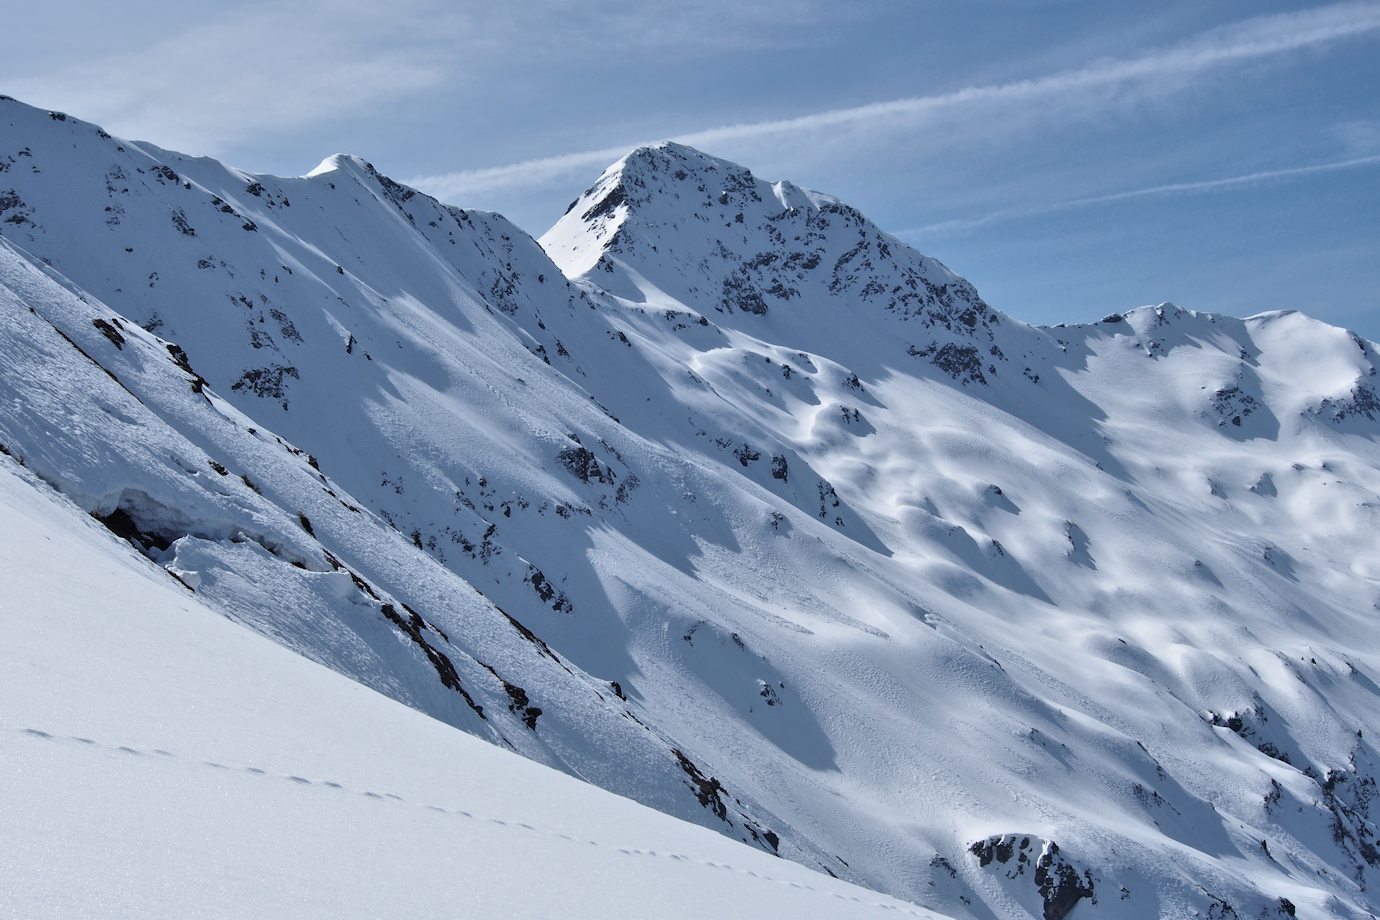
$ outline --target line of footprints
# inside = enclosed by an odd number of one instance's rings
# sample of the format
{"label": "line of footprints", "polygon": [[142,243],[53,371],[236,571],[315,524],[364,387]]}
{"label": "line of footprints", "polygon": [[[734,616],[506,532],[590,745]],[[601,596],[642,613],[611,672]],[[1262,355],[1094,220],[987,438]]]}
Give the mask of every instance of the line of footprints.
{"label": "line of footprints", "polygon": [[[378,800],[390,800],[430,811],[517,829],[577,844],[601,846],[597,841],[574,837],[563,833],[550,831],[525,823],[478,815],[463,809],[449,808],[427,803],[414,803],[394,793],[350,789],[340,783],[328,780],[314,780],[297,774],[276,774],[254,766],[234,767],[214,761],[202,760],[199,765],[216,770],[235,770],[252,775],[273,777],[304,786],[317,786]],[[615,847],[616,852],[624,855],[657,858],[689,863],[731,872],[795,889],[825,894],[837,899],[918,917],[924,916],[893,904],[873,902],[855,896],[832,891],[824,892],[807,885],[775,878],[727,864],[696,859],[680,854],[633,848]],[[75,743],[114,751],[133,756],[149,756],[190,765],[194,763],[163,749],[141,750],[125,745],[112,744],[85,737],[58,735],[34,728],[17,729],[20,735],[35,739],[59,743]]]}

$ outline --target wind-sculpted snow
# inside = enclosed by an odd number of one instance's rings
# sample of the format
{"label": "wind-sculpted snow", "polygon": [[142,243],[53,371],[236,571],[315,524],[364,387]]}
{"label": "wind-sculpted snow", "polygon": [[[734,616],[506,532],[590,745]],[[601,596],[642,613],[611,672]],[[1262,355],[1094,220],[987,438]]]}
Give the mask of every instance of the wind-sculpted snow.
{"label": "wind-sculpted snow", "polygon": [[1294,312],[1235,319],[1160,304],[1072,327],[1033,328],[988,307],[968,282],[877,229],[849,206],[673,144],[637,150],[605,173],[539,244],[500,217],[444,206],[351,157],[334,157],[303,179],[262,177],[107,136],[89,124],[0,101],[0,199],[7,324],[0,441],[212,605],[296,650],[451,724],[655,807],[844,878],[962,917],[1368,916],[1378,875],[1375,734],[1380,731],[1380,421],[1374,344]]}

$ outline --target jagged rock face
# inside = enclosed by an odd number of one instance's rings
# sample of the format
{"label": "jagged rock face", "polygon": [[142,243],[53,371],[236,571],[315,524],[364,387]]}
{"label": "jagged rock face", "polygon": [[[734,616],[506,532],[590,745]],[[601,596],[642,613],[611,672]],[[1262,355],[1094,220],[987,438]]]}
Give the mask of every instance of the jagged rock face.
{"label": "jagged rock face", "polygon": [[[1295,313],[1234,320],[1160,304],[1074,327],[1032,328],[989,309],[965,283],[837,202],[679,147],[642,150],[608,172],[539,245],[500,217],[446,206],[344,156],[299,179],[257,176],[108,136],[93,126],[0,100],[1,463],[24,462],[212,605],[294,649],[460,728],[766,850],[960,916],[1154,916],[1163,908],[1255,916],[1280,906],[1364,917],[1376,882],[1377,538],[1380,481],[1374,345]],[[1050,858],[1012,880],[969,850],[1015,828]]]}
{"label": "jagged rock face", "polygon": [[1003,835],[973,842],[968,851],[977,858],[980,869],[996,864],[995,868],[1006,868],[1005,877],[1012,880],[1027,877],[1038,893],[1044,920],[1063,920],[1084,898],[1097,906],[1096,887],[1091,872],[1084,869],[1082,873],[1062,855],[1057,843],[1025,835]]}

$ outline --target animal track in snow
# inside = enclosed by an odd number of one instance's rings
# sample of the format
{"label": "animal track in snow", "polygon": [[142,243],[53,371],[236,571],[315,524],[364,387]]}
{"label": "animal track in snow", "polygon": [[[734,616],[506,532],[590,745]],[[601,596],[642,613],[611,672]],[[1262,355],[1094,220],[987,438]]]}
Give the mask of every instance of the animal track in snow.
{"label": "animal track in snow", "polygon": [[731,872],[758,880],[799,890],[828,895],[836,899],[921,918],[926,915],[890,904],[870,901],[857,896],[822,890],[811,886],[766,875],[726,863],[697,859],[686,855],[632,847],[612,847],[594,840],[576,837],[517,821],[512,821],[490,816],[478,816],[464,809],[450,808],[426,802],[415,802],[394,793],[368,790],[353,790],[338,782],[330,780],[312,779],[298,774],[274,773],[256,766],[233,767],[215,761],[186,758],[162,749],[143,750],[129,745],[102,741],[80,736],[61,735],[35,728],[13,729],[18,734],[32,739],[56,743],[77,743],[90,747],[101,748],[137,757],[154,755],[167,762],[176,762],[189,768],[202,767],[225,770],[236,770],[252,776],[276,779],[302,786],[316,786],[382,801],[387,800],[469,820],[476,820],[568,842],[606,848],[625,856],[663,859]]}

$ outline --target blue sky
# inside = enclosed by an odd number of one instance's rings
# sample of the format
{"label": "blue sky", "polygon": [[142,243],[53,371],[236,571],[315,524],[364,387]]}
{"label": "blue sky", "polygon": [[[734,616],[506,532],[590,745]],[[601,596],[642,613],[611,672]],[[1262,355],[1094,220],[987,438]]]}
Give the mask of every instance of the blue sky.
{"label": "blue sky", "polygon": [[1030,322],[1080,321],[1143,303],[1171,300],[1187,307],[1239,315],[1295,307],[1380,340],[1380,2],[1302,3],[1175,0],[1150,4],[1096,0],[815,0],[472,3],[414,0],[273,3],[127,0],[119,4],[51,0],[8,6],[0,91],[100,123],[117,134],[221,158],[249,170],[295,175],[334,151],[360,154],[393,176],[461,205],[501,211],[538,236],[606,165],[634,145],[668,137],[850,201],[884,227],[970,278],[993,305]]}

